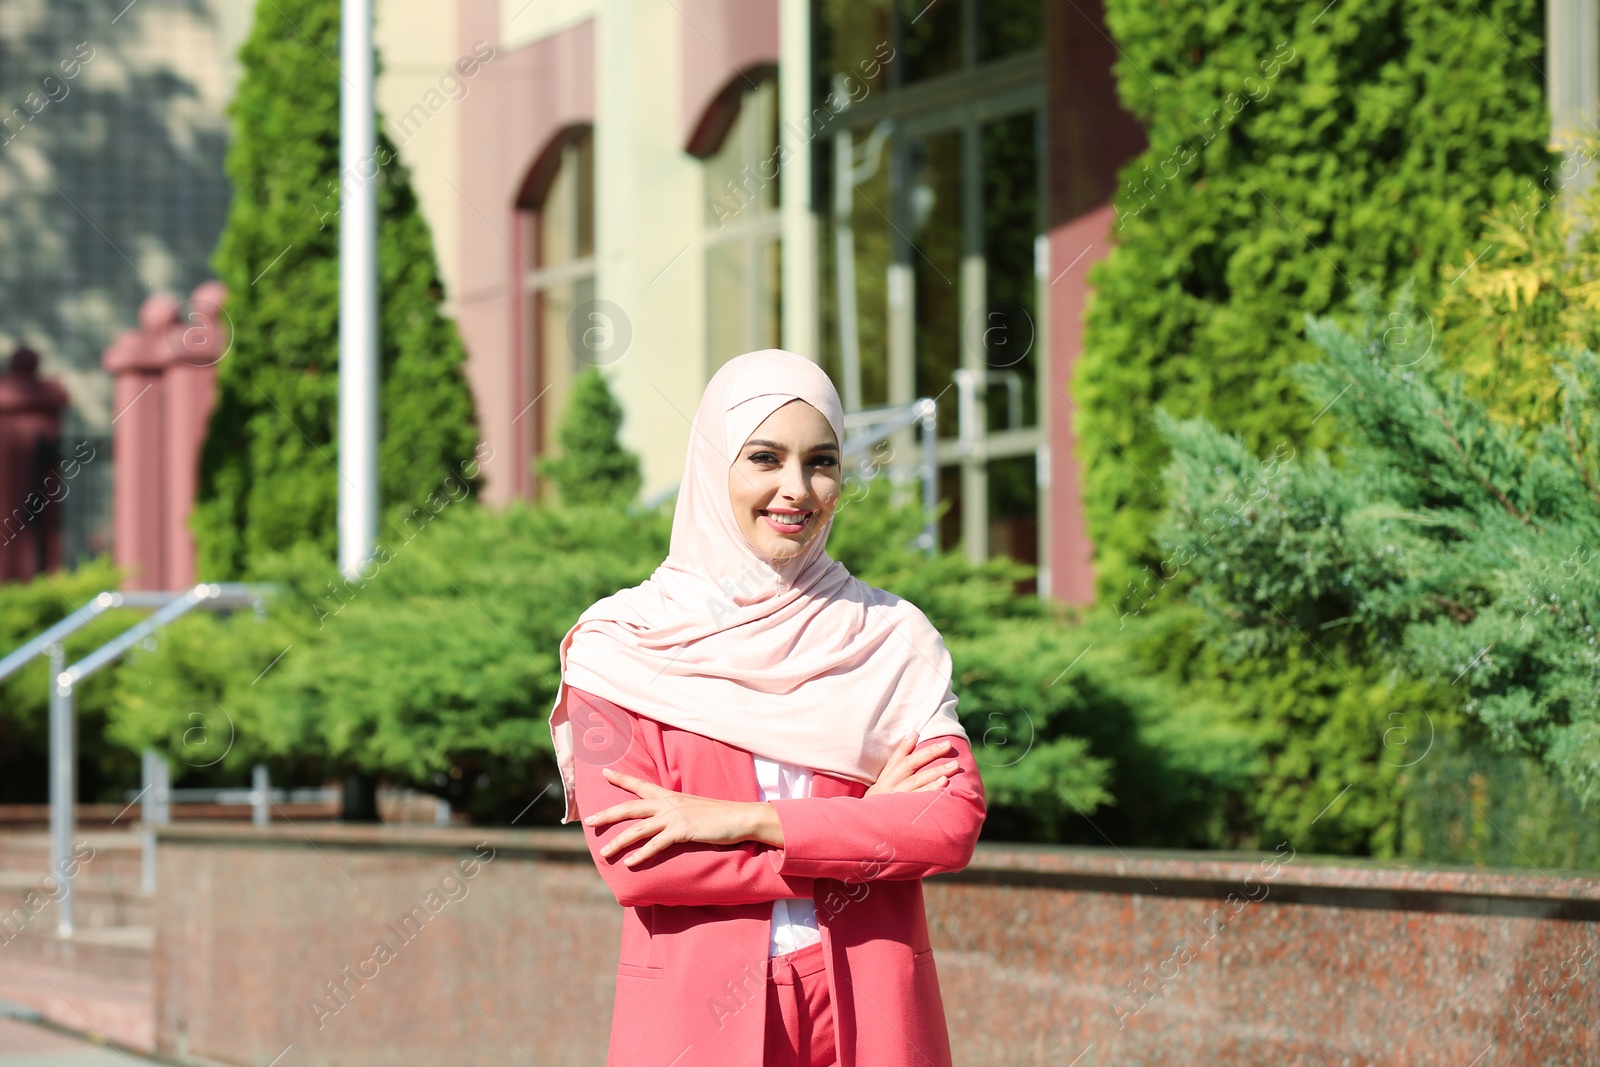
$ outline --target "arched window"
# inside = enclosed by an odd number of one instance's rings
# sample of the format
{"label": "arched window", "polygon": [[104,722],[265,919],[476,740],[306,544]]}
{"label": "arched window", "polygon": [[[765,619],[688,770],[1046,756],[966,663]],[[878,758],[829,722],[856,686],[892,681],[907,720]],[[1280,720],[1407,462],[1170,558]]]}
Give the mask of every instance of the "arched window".
{"label": "arched window", "polygon": [[778,96],[776,73],[741,75],[734,95],[723,100],[737,109],[719,144],[704,159],[707,376],[727,361],[744,352],[781,345],[781,269],[779,193]]}
{"label": "arched window", "polygon": [[518,419],[532,424],[519,437],[528,454],[536,458],[556,449],[555,433],[574,379],[591,361],[581,343],[573,344],[574,323],[582,320],[595,299],[595,195],[593,131],[590,126],[570,129],[542,155],[529,174],[518,201],[528,220],[524,246],[530,251],[524,273],[529,343],[529,393],[524,403],[531,405]]}

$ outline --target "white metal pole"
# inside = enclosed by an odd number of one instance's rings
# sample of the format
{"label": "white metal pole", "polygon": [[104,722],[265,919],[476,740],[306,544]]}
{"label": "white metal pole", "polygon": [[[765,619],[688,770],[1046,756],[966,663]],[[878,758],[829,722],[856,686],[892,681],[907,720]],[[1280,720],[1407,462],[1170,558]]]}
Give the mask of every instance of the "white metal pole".
{"label": "white metal pole", "polygon": [[145,749],[142,758],[142,868],[142,884],[144,892],[152,895],[156,889],[156,851],[155,826],[164,825],[169,821],[168,802],[170,786],[170,775],[165,756],[153,749]]}
{"label": "white metal pole", "polygon": [[811,55],[810,0],[779,0],[779,86],[780,142],[788,151],[781,164],[780,203],[781,225],[782,347],[815,361],[822,358],[818,346],[817,265],[817,226],[811,203],[812,183],[811,151],[814,138],[824,131],[814,126],[811,104]]}
{"label": "white metal pole", "polygon": [[339,370],[339,434],[338,561],[345,574],[354,574],[370,555],[376,534],[378,498],[377,479],[378,370],[377,355],[376,193],[378,165],[376,154],[371,0],[342,0],[341,47],[341,151]]}
{"label": "white metal pole", "polygon": [[922,546],[930,557],[936,555],[938,550],[938,529],[934,514],[937,507],[939,490],[938,480],[939,474],[937,443],[937,408],[935,399],[924,399],[919,402],[922,406],[921,431],[923,454],[923,507],[926,515],[924,531],[921,538]]}
{"label": "white metal pole", "polygon": [[75,816],[76,772],[75,718],[72,683],[65,670],[64,651],[59,643],[50,648],[51,682],[49,714],[50,752],[50,837],[51,877],[60,884],[60,894],[57,900],[57,932],[60,937],[70,937],[73,930],[71,861]]}
{"label": "white metal pole", "polygon": [[834,213],[835,268],[844,411],[858,412],[862,406],[855,259],[852,223],[854,151],[852,133],[844,128],[834,136],[835,160]]}
{"label": "white metal pole", "polygon": [[270,784],[269,768],[263,763],[257,763],[253,766],[251,798],[253,825],[264,826],[269,822]]}

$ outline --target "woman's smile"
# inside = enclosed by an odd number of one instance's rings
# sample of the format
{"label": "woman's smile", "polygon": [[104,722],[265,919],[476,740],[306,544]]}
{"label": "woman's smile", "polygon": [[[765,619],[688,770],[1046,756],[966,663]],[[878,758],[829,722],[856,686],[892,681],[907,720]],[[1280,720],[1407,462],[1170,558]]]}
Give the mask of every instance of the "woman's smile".
{"label": "woman's smile", "polygon": [[805,530],[815,511],[798,511],[782,509],[767,509],[760,513],[772,528],[785,535],[797,534]]}

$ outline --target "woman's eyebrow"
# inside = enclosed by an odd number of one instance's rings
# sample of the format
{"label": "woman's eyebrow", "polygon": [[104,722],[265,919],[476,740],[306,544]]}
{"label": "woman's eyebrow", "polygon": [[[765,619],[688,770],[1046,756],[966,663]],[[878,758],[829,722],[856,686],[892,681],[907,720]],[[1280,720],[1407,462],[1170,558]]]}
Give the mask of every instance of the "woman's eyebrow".
{"label": "woman's eyebrow", "polygon": [[[746,442],[746,448],[759,446],[779,451],[788,451],[787,446],[777,442],[765,439],[751,439]],[[812,445],[808,451],[814,452],[826,450],[837,451],[838,447],[834,442]]]}

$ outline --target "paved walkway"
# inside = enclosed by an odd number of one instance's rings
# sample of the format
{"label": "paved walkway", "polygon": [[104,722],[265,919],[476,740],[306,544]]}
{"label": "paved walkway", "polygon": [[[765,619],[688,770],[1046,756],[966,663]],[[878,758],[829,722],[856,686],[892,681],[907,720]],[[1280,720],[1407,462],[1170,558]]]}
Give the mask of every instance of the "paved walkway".
{"label": "paved walkway", "polygon": [[[38,961],[15,958],[0,958],[0,1005],[9,1004],[39,1016],[59,1030],[91,1035],[104,1043],[113,1042],[122,1048],[151,1049],[154,1044],[154,1018],[151,984],[148,978],[121,978],[79,972]],[[0,1041],[0,1067],[4,1067],[4,1044]],[[0,1016],[18,1014],[0,1010]]]}
{"label": "paved walkway", "polygon": [[134,1054],[121,1052],[89,1041],[67,1035],[38,1023],[23,1021],[0,1014],[0,1067],[143,1067],[154,1062]]}

